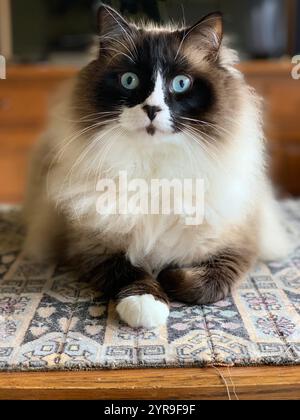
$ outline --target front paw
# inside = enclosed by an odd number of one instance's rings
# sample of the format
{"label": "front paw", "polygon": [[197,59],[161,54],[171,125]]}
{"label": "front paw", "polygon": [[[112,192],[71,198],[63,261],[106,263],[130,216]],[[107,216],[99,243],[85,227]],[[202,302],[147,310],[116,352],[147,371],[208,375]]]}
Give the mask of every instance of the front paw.
{"label": "front paw", "polygon": [[230,292],[230,282],[234,280],[226,273],[220,269],[218,270],[208,269],[199,266],[188,269],[167,269],[161,272],[158,278],[158,280],[168,296],[174,300],[194,305],[204,305],[213,304],[226,298]]}
{"label": "front paw", "polygon": [[122,321],[123,321],[133,328],[143,328],[150,329],[166,325],[169,314],[169,308],[167,304],[155,299],[152,295],[146,294],[142,295],[131,296],[121,299],[116,309]]}

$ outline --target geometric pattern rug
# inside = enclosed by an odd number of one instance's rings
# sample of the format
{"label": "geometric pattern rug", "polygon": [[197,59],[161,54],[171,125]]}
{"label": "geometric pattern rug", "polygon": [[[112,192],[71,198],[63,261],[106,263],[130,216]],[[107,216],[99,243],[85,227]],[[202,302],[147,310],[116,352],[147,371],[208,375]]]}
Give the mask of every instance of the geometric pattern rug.
{"label": "geometric pattern rug", "polygon": [[0,206],[0,371],[121,369],[128,368],[275,365],[293,365],[300,364],[300,201],[288,201],[282,204],[286,217],[286,226],[291,236],[299,246],[287,260],[268,264],[258,263],[255,269],[231,296],[217,304],[205,306],[189,306],[179,303],[172,303],[170,318],[167,326],[152,330],[132,329],[120,321],[115,310],[115,302],[104,302],[99,291],[65,267],[56,267],[36,264],[24,259],[21,252],[24,232],[20,222],[20,208],[8,206]]}

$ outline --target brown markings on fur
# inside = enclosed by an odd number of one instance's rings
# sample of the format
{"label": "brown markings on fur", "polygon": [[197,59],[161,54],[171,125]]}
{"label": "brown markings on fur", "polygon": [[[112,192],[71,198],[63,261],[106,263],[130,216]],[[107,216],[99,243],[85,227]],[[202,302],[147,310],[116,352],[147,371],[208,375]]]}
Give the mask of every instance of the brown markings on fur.
{"label": "brown markings on fur", "polygon": [[123,254],[119,254],[111,257],[97,264],[94,257],[94,261],[90,261],[89,264],[92,268],[88,269],[88,265],[87,263],[84,269],[85,273],[84,276],[94,283],[97,288],[102,292],[105,298],[116,298],[120,300],[126,297],[137,295],[151,294],[158,300],[162,301],[168,304],[168,299],[160,284],[151,275],[141,268],[133,266]]}
{"label": "brown markings on fur", "polygon": [[169,305],[169,300],[166,294],[159,283],[159,282],[154,279],[150,274],[144,273],[144,277],[142,277],[123,289],[118,293],[117,297],[119,301],[125,298],[132,296],[139,296],[143,295],[148,294],[152,295],[155,299],[163,302]]}
{"label": "brown markings on fur", "polygon": [[[181,47],[178,60],[187,63],[191,76],[208,81],[213,89],[214,103],[207,111],[199,113],[199,121],[184,120],[185,124],[204,135],[206,143],[214,141],[218,146],[232,139],[232,135],[238,126],[233,117],[238,114],[248,89],[245,85],[243,79],[234,77],[230,71],[222,65],[221,54],[226,54],[226,47],[221,45],[222,31],[222,22],[220,16],[216,15],[216,19],[208,20],[209,25],[196,25]],[[211,303],[221,299],[227,295],[233,286],[249,269],[254,259],[255,253],[250,245],[237,248],[236,242],[231,241],[235,246],[229,247],[209,260],[189,269],[171,269],[163,271],[159,276],[159,280],[169,294],[175,299],[192,303]],[[95,95],[96,87],[105,72],[116,70],[125,71],[122,65],[124,54],[134,53],[131,43],[121,30],[116,45],[111,45],[112,39],[101,43],[99,57],[83,70],[79,76],[73,99],[80,128],[87,128],[91,124],[85,117],[96,112],[107,111],[105,102],[102,109],[95,101]],[[92,274],[102,284],[102,288],[109,297],[150,293],[162,298],[163,292],[155,280],[144,271],[131,265],[124,256],[120,255],[112,258],[94,268]],[[179,31],[164,31],[160,33],[131,26],[130,34],[138,51],[142,52],[145,39],[149,39],[155,48],[151,53],[159,61],[173,63],[181,43],[182,35]],[[97,122],[103,122],[110,117],[98,115]],[[212,41],[217,41],[217,45],[211,51]],[[213,55],[207,55],[207,46]],[[116,54],[111,48],[119,50],[120,54]]]}
{"label": "brown markings on fur", "polygon": [[185,45],[193,46],[195,51],[194,57],[202,53],[204,59],[214,62],[217,60],[219,51],[222,43],[223,37],[223,18],[221,13],[217,12],[216,13],[212,13],[206,16],[193,26],[187,33],[185,41]]}
{"label": "brown markings on fur", "polygon": [[187,57],[190,67],[190,73],[201,79],[208,81],[213,89],[214,99],[213,103],[210,109],[206,113],[201,112],[197,118],[200,121],[188,121],[188,125],[200,134],[204,133],[205,140],[209,143],[213,143],[218,146],[231,141],[233,138],[226,133],[235,133],[238,128],[238,124],[234,121],[233,116],[238,115],[245,97],[245,87],[242,80],[232,76],[226,69],[216,63],[205,59],[202,53],[195,50],[195,47],[187,45],[183,49],[183,54]]}
{"label": "brown markings on fur", "polygon": [[[103,103],[103,109],[99,109],[99,105],[94,100],[97,83],[102,80],[103,74],[107,71],[115,71],[120,68],[123,73],[126,67],[122,65],[124,54],[134,53],[131,38],[138,52],[143,52],[145,40],[149,40],[157,47],[152,53],[159,61],[161,56],[173,66],[177,62],[186,62],[188,66],[187,72],[194,77],[208,81],[213,89],[214,104],[207,111],[199,113],[199,121],[179,120],[200,134],[206,135],[205,142],[209,143],[213,141],[218,144],[229,137],[225,134],[234,132],[237,128],[237,124],[233,121],[232,116],[239,110],[244,99],[244,81],[235,77],[221,64],[218,54],[219,50],[226,52],[222,44],[222,17],[218,14],[213,14],[202,19],[201,24],[196,24],[181,46],[182,40],[187,31],[174,30],[146,30],[130,24],[130,38],[120,31],[116,41],[114,37],[105,41],[108,45],[100,46],[99,57],[80,72],[74,92],[73,101],[75,109],[74,114],[74,119],[78,120],[79,129],[84,129],[91,126],[91,121],[86,119],[86,115],[95,115],[95,112],[107,111],[107,107]],[[103,116],[99,114],[96,119],[98,123],[110,119],[109,115]],[[99,132],[99,127],[88,131],[91,135],[95,132]],[[148,133],[152,135],[153,130],[150,126]],[[117,22],[111,21],[115,26],[118,31]],[[213,55],[214,59],[208,56],[208,52]],[[178,60],[174,59],[179,51]],[[105,130],[105,124],[100,128]],[[177,129],[182,130],[182,124]],[[113,51],[118,50],[119,54]]]}
{"label": "brown markings on fur", "polygon": [[107,258],[101,261],[101,257],[94,256],[86,261],[85,260],[80,263],[82,272],[85,278],[93,282],[98,289],[102,292],[105,298],[115,298],[121,289],[138,280],[145,276],[145,270],[133,266],[126,258],[124,254],[119,254]]}
{"label": "brown markings on fur", "polygon": [[172,299],[194,304],[211,304],[219,301],[227,297],[234,285],[248,272],[255,260],[255,253],[247,249],[234,249],[228,248],[198,266],[189,268],[167,269],[160,273],[158,280],[166,292]]}
{"label": "brown markings on fur", "polygon": [[[78,75],[75,87],[72,96],[72,101],[74,105],[73,114],[74,120],[78,122],[76,124],[81,130],[90,128],[93,124],[108,119],[101,116],[101,111],[97,108],[95,104],[91,99],[94,93],[94,86],[96,81],[101,78],[104,68],[104,64],[101,69],[101,63],[99,59],[93,61],[80,71]],[[99,132],[99,127],[95,127],[90,133],[91,135],[96,132]],[[96,115],[98,111],[100,115]],[[104,129],[104,126],[100,128]],[[88,116],[93,116],[89,118]]]}

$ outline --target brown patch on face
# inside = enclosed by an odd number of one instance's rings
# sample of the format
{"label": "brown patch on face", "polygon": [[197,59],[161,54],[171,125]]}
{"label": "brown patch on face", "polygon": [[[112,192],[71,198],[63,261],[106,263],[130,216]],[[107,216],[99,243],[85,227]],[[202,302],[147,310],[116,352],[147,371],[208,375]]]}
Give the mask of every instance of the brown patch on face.
{"label": "brown patch on face", "polygon": [[156,130],[156,129],[152,124],[150,125],[146,128],[147,133],[152,136],[155,134]]}
{"label": "brown patch on face", "polygon": [[255,260],[255,253],[247,249],[233,249],[228,248],[204,262],[198,266],[190,268],[168,269],[162,271],[158,277],[159,282],[170,298],[192,304],[210,304],[215,303],[227,297],[234,285],[241,280],[251,267]]}
{"label": "brown patch on face", "polygon": [[[162,72],[165,92],[165,101],[170,111],[172,128],[175,134],[183,130],[188,141],[200,143],[209,155],[209,147],[215,153],[216,147],[220,147],[219,153],[223,153],[222,146],[229,144],[239,129],[239,119],[244,102],[250,96],[243,79],[235,76],[227,67],[222,65],[222,58],[228,50],[222,43],[222,18],[220,14],[215,14],[205,17],[191,29],[182,30],[173,28],[159,30],[131,25],[109,8],[104,7],[99,15],[100,45],[98,58],[87,66],[79,75],[73,98],[74,118],[77,122],[79,130],[86,129],[85,133],[92,135],[106,129],[106,125],[112,122],[118,126],[120,122],[119,118],[125,108],[133,108],[138,105],[142,106],[153,91],[158,69]],[[192,88],[184,94],[176,94],[169,88],[177,75],[187,75],[193,80]],[[119,79],[127,72],[132,72],[138,75],[141,83],[135,93],[123,90]],[[155,135],[155,129],[151,124],[146,130],[150,137]],[[92,127],[96,122],[98,126]]]}
{"label": "brown patch on face", "polygon": [[73,93],[73,117],[77,124],[80,130],[89,129],[94,124],[104,124],[101,126],[95,127],[95,130],[92,130],[88,133],[92,135],[95,132],[105,127],[104,122],[109,120],[109,117],[113,118],[114,114],[113,111],[110,117],[105,108],[101,109],[97,107],[94,99],[95,93],[95,89],[98,79],[100,81],[104,70],[104,66],[101,67],[101,62],[99,59],[92,62],[79,73]]}
{"label": "brown patch on face", "polygon": [[238,119],[245,100],[248,94],[245,84],[242,78],[238,78],[226,69],[221,66],[218,60],[208,60],[204,52],[197,49],[196,46],[187,44],[183,48],[183,53],[188,61],[193,78],[206,81],[211,88],[212,101],[207,109],[201,110],[190,120],[182,121],[190,127],[195,133],[204,134],[204,138],[207,143],[223,143],[232,137],[230,133],[234,134],[237,130],[238,126]]}

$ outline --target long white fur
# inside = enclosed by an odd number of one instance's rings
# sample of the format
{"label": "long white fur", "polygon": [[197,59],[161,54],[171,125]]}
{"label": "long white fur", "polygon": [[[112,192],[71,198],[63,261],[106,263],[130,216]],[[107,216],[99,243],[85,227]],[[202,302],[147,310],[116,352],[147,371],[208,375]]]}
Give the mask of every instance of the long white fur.
{"label": "long white fur", "polygon": [[[244,100],[238,118],[233,131],[228,134],[227,145],[210,155],[184,133],[173,134],[171,130],[170,113],[163,96],[161,76],[158,72],[155,90],[144,103],[161,107],[162,111],[155,121],[158,132],[151,138],[144,129],[150,122],[142,108],[143,104],[131,109],[124,109],[118,122],[113,122],[91,138],[89,132],[79,134],[75,132],[70,105],[72,85],[56,113],[65,117],[61,119],[53,117],[48,132],[38,146],[35,155],[37,160],[50,150],[54,163],[53,168],[48,175],[48,184],[41,182],[31,187],[28,197],[27,213],[30,219],[27,252],[43,259],[45,237],[53,235],[57,226],[57,209],[65,211],[70,219],[85,231],[99,232],[99,248],[106,239],[113,249],[127,249],[127,256],[132,263],[140,265],[152,272],[169,263],[189,264],[225,244],[231,231],[243,225],[251,213],[256,212],[261,219],[259,237],[262,258],[284,257],[289,249],[278,214],[270,185],[265,175],[264,139],[259,108],[256,96],[249,87],[244,88]],[[101,216],[96,212],[96,203],[99,195],[95,190],[95,186],[100,177],[116,179],[120,170],[128,173],[128,179],[141,178],[149,182],[153,179],[170,179],[203,178],[207,187],[205,205],[205,224],[195,227],[186,226],[182,216],[121,215]],[[230,57],[235,61],[235,55],[222,53],[234,76],[241,78],[241,74],[230,63]],[[34,174],[40,164],[35,162]]]}

